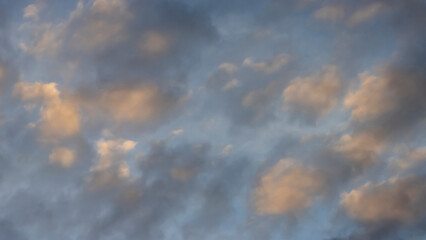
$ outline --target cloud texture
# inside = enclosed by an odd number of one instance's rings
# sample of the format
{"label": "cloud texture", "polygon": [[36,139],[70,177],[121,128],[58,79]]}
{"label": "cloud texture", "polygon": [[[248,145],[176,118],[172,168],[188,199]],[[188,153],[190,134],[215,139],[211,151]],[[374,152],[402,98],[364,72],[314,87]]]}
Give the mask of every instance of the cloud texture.
{"label": "cloud texture", "polygon": [[207,239],[294,239],[376,240],[423,239],[426,235],[426,46],[426,3],[421,0],[312,1],[306,0],[227,1],[161,0],[72,0],[0,1],[0,240],[42,240]]}

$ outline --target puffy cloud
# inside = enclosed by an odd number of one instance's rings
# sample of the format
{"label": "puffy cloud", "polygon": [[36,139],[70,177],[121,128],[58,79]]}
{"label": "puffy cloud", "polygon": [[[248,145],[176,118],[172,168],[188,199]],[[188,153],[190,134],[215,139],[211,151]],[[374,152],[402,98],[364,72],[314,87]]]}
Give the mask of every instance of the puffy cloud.
{"label": "puffy cloud", "polygon": [[78,108],[75,103],[67,99],[61,99],[60,92],[56,87],[56,83],[40,83],[38,82],[34,83],[20,82],[15,85],[14,93],[20,97],[23,101],[42,101],[42,106],[40,109],[40,118],[39,127],[43,140],[50,141],[56,141],[60,139],[67,138],[76,135],[80,130],[80,114]]}
{"label": "puffy cloud", "polygon": [[80,130],[80,116],[77,107],[72,102],[64,101],[54,101],[41,108],[40,129],[44,138],[48,139],[65,138],[70,137],[76,135]]}
{"label": "puffy cloud", "polygon": [[361,82],[361,86],[359,90],[355,92],[350,92],[346,97],[344,101],[345,106],[352,109],[352,117],[356,120],[365,120],[374,118],[388,112],[396,107],[397,96],[394,95],[397,94],[390,89],[389,83],[389,79],[383,77],[379,77],[366,73],[366,72],[359,75]]}
{"label": "puffy cloud", "polygon": [[102,139],[96,142],[97,150],[99,158],[96,165],[91,169],[94,171],[102,171],[107,169],[113,166],[117,161],[121,163],[122,157],[136,146],[137,142],[123,139],[109,140]]}
{"label": "puffy cloud", "polygon": [[366,21],[374,17],[380,12],[384,9],[385,5],[383,3],[379,2],[375,2],[358,10],[353,13],[350,17],[347,23],[351,26],[357,25]]}
{"label": "puffy cloud", "polygon": [[96,113],[101,116],[111,119],[117,123],[149,124],[153,124],[164,119],[169,114],[175,110],[186,101],[188,95],[176,96],[174,94],[165,92],[155,85],[143,85],[141,86],[131,88],[127,87],[120,87],[111,89],[107,89],[98,93],[93,93],[81,95],[79,97],[80,104],[84,109],[88,110],[90,114]]}
{"label": "puffy cloud", "polygon": [[255,71],[261,71],[265,73],[266,74],[270,74],[275,72],[279,70],[290,61],[290,57],[288,54],[282,53],[282,54],[272,57],[269,59],[265,61],[261,62],[252,62],[254,61],[250,58],[245,58],[242,65],[246,67],[248,67],[254,70]]}
{"label": "puffy cloud", "polygon": [[42,100],[47,102],[52,101],[56,101],[59,97],[60,92],[57,88],[57,84],[53,82],[51,83],[42,83],[38,82],[34,83],[22,82],[20,82],[15,85],[15,94],[18,94],[21,98],[21,99],[25,101],[32,100]]}
{"label": "puffy cloud", "polygon": [[373,163],[381,153],[385,150],[386,144],[383,138],[380,134],[376,134],[372,132],[361,132],[351,135],[347,134],[341,137],[337,144],[334,146],[334,150],[343,154],[344,157],[354,162],[355,163],[365,167]]}
{"label": "puffy cloud", "polygon": [[392,179],[376,184],[368,183],[356,189],[342,195],[341,204],[351,218],[366,222],[395,221],[408,222],[416,220],[416,218],[423,216],[426,209],[424,204],[426,193],[426,185],[423,178],[419,177],[407,177],[403,178]]}
{"label": "puffy cloud", "polygon": [[255,208],[258,214],[265,215],[285,214],[304,210],[313,204],[314,200],[321,195],[321,191],[323,188],[323,179],[319,173],[303,166],[304,165],[297,165],[290,159],[282,159],[264,174],[261,178],[259,184],[255,190]]}
{"label": "puffy cloud", "polygon": [[316,11],[315,12],[313,16],[317,19],[327,20],[335,22],[344,18],[345,14],[345,12],[343,6],[337,5],[335,6],[326,6],[321,8]]}
{"label": "puffy cloud", "polygon": [[19,48],[26,53],[34,56],[38,59],[44,56],[55,57],[62,51],[63,45],[65,41],[65,36],[67,27],[70,21],[78,15],[79,15],[82,10],[82,4],[80,1],[78,7],[70,16],[70,17],[67,21],[62,23],[42,22],[42,21],[34,23],[25,23],[20,26],[20,32],[25,33],[29,33],[31,37],[27,41],[23,41],[19,43]]}
{"label": "puffy cloud", "polygon": [[331,65],[323,68],[321,71],[311,76],[304,78],[299,77],[293,80],[288,87],[284,90],[282,95],[283,99],[283,109],[290,109],[302,114],[307,114],[308,116],[316,118],[330,112],[332,108],[336,105],[338,96],[340,92],[341,79],[336,66]]}
{"label": "puffy cloud", "polygon": [[49,160],[51,164],[57,165],[61,167],[67,168],[72,166],[74,164],[75,160],[75,155],[74,151],[67,148],[60,147],[58,148],[54,148],[52,152],[49,156]]}
{"label": "puffy cloud", "polygon": [[103,190],[115,188],[129,180],[131,176],[128,163],[126,159],[129,152],[135,148],[137,142],[129,140],[121,139],[107,140],[101,139],[96,142],[98,156],[91,168],[91,173],[87,178],[88,188],[91,190]]}

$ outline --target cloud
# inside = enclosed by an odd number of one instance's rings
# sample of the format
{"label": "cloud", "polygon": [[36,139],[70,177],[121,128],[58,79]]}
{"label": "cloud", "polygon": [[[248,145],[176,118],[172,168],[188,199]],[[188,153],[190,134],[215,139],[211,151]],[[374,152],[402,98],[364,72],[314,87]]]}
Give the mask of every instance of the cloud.
{"label": "cloud", "polygon": [[249,67],[255,71],[261,71],[265,73],[266,74],[270,74],[274,73],[279,70],[290,61],[290,55],[284,53],[273,57],[265,61],[261,62],[252,62],[254,61],[250,58],[245,58],[242,65],[245,67]]}
{"label": "cloud", "polygon": [[[233,74],[237,73],[237,72],[239,68],[235,65],[231,63],[221,63],[214,72],[209,75],[207,81],[206,85],[208,89],[218,91],[225,91],[230,89],[233,88],[236,83],[230,83],[235,79]],[[236,78],[236,82],[238,83],[238,81]]]}
{"label": "cloud", "polygon": [[177,130],[173,130],[172,133],[174,135],[179,135],[183,133],[185,131],[182,129],[175,129]]}
{"label": "cloud", "polygon": [[367,74],[366,72],[359,75],[361,82],[361,86],[359,90],[355,92],[350,92],[345,98],[344,103],[346,107],[352,109],[352,119],[361,121],[374,118],[392,110],[396,107],[397,98],[395,95],[396,93],[391,91],[389,84],[389,79],[383,77],[379,77]]}
{"label": "cloud", "polygon": [[5,70],[4,70],[3,66],[0,66],[0,82],[2,82],[5,74]]}
{"label": "cloud", "polygon": [[[215,39],[215,28],[211,25],[209,17],[194,9],[190,9],[186,4],[177,2],[154,2],[150,1],[136,2],[124,0],[97,0],[89,2],[79,1],[73,11],[64,19],[53,22],[45,21],[35,24],[24,24],[23,31],[33,33],[29,43],[25,42],[21,45],[30,53],[39,57],[47,55],[59,59],[64,62],[71,61],[79,62],[82,66],[81,70],[89,71],[94,68],[98,70],[98,78],[104,82],[108,80],[114,82],[115,77],[123,79],[123,74],[129,76],[125,81],[131,81],[137,72],[140,79],[149,79],[170,78],[171,76],[165,73],[167,69],[184,70],[182,66],[190,64],[195,49],[199,49],[200,46]],[[186,81],[182,76],[177,80],[175,74],[173,81]],[[139,14],[144,11],[148,14]]]}
{"label": "cloud", "polygon": [[75,160],[75,155],[74,151],[66,148],[61,147],[59,148],[55,148],[49,156],[49,160],[51,164],[57,165],[61,167],[68,168],[72,166],[74,164]]}
{"label": "cloud", "polygon": [[[284,84],[286,80],[272,75],[267,77],[262,82],[258,79],[265,77],[264,72],[258,73],[253,73],[252,70],[246,67],[240,67],[230,63],[223,63],[218,66],[216,70],[208,76],[206,83],[206,88],[211,94],[212,100],[206,102],[206,108],[222,111],[231,118],[233,128],[238,129],[248,126],[263,126],[275,117],[275,108]],[[281,56],[289,56],[284,53],[274,58],[278,59]]]}
{"label": "cloud", "polygon": [[119,87],[108,89],[98,92],[83,93],[78,96],[81,106],[87,111],[89,115],[94,115],[95,118],[100,117],[102,119],[111,120],[118,124],[152,125],[162,121],[171,113],[178,109],[186,100],[189,95],[182,95],[178,96],[172,93],[165,92],[157,86],[152,84],[133,87]]}
{"label": "cloud", "polygon": [[231,150],[233,147],[233,145],[231,144],[227,144],[229,145],[226,145],[223,149],[221,153],[223,155],[228,155]]}
{"label": "cloud", "polygon": [[273,107],[272,103],[277,99],[281,91],[282,81],[276,80],[277,81],[272,81],[265,87],[250,91],[246,93],[242,100],[241,104],[244,108],[250,112],[249,118],[246,120],[250,123],[254,124],[263,122],[270,112],[272,107]]}
{"label": "cloud", "polygon": [[74,136],[80,131],[80,114],[75,103],[67,99],[61,99],[60,92],[56,87],[56,83],[43,83],[37,82],[35,83],[19,82],[15,84],[14,93],[20,97],[24,101],[42,101],[42,106],[40,109],[40,120],[38,126],[42,136],[42,139],[48,141],[57,141],[57,140]]}
{"label": "cloud", "polygon": [[122,157],[136,146],[137,142],[134,141],[121,139],[111,140],[100,139],[100,140],[96,142],[97,150],[99,157],[96,164],[92,167],[92,171],[102,171],[107,169],[115,165],[117,161],[121,163]]}
{"label": "cloud", "polygon": [[39,12],[40,10],[38,6],[34,4],[31,4],[26,7],[25,6],[24,13],[24,18],[31,18],[35,20],[38,20],[39,16]]}
{"label": "cloud", "polygon": [[373,18],[374,17],[383,10],[385,6],[383,3],[379,2],[375,2],[356,11],[351,15],[348,21],[349,26],[354,26],[360,24]]}
{"label": "cloud", "polygon": [[0,222],[0,237],[5,239],[16,240],[24,240],[27,239],[23,237],[20,233],[16,226],[12,223],[6,220],[3,220],[3,218]]}
{"label": "cloud", "polygon": [[75,32],[72,33],[72,40],[77,46],[83,49],[87,49],[91,51],[99,47],[106,46],[124,41],[127,37],[125,29],[128,21],[133,17],[128,10],[127,2],[123,0],[95,0],[87,14],[82,16],[84,20],[84,24],[77,28]]}
{"label": "cloud", "polygon": [[88,189],[94,191],[103,191],[116,188],[125,183],[131,178],[129,165],[126,159],[129,152],[134,149],[137,144],[137,142],[120,138],[111,140],[100,139],[96,143],[98,157],[97,158],[90,169],[90,173],[86,180],[88,184]]}
{"label": "cloud", "polygon": [[233,79],[227,83],[223,86],[222,91],[227,91],[231,89],[236,87],[238,85],[238,81],[237,79]]}
{"label": "cloud", "polygon": [[313,16],[317,19],[326,20],[328,20],[334,22],[344,19],[345,13],[343,6],[337,5],[335,6],[326,6],[321,8],[316,11],[315,12]]}
{"label": "cloud", "polygon": [[351,135],[347,134],[341,137],[337,144],[334,146],[334,150],[343,154],[344,157],[357,164],[364,167],[368,166],[375,162],[378,156],[384,151],[386,147],[386,143],[380,134],[376,134],[372,132],[363,132]]}
{"label": "cloud", "polygon": [[232,74],[236,72],[239,68],[235,65],[231,63],[223,63],[218,66],[219,71],[220,70],[223,70],[229,73],[230,74]]}
{"label": "cloud", "polygon": [[317,197],[321,196],[321,191],[323,187],[323,179],[318,173],[301,165],[296,165],[292,159],[282,159],[262,176],[259,183],[255,191],[255,196],[254,205],[257,213],[261,215],[272,215],[283,214],[302,211],[311,206]]}
{"label": "cloud", "polygon": [[222,63],[217,67],[216,71],[209,76],[207,82],[207,87],[214,90],[226,91],[230,90],[238,85],[239,81],[235,78],[233,78],[234,74],[238,72],[239,68],[239,67],[231,63]]}
{"label": "cloud", "polygon": [[333,65],[325,67],[319,72],[311,76],[304,78],[299,77],[292,80],[292,82],[285,89],[282,94],[283,100],[283,108],[292,110],[299,114],[305,114],[312,118],[317,118],[326,114],[331,111],[333,107],[337,104],[337,99],[340,91],[341,81],[337,67]]}
{"label": "cloud", "polygon": [[[424,16],[425,4],[420,1],[348,1],[306,4],[299,1],[257,1],[251,4],[236,1],[100,0],[66,2],[44,0],[35,2],[39,13],[25,14],[27,4],[16,1],[0,1],[0,124],[0,238],[11,239],[207,239],[326,239],[423,239],[425,226],[424,193],[424,128],[426,116],[425,86]],[[348,111],[335,111],[344,92],[349,91],[342,103]],[[182,133],[185,128],[185,137],[172,137],[169,143],[160,140]],[[214,128],[203,129],[211,118],[216,122]],[[367,10],[374,3],[383,4],[379,10]],[[388,168],[394,159],[399,165],[398,170]],[[316,123],[309,126],[301,124],[306,118]],[[402,144],[408,146],[402,151],[393,148]],[[317,18],[338,24],[322,24]],[[283,159],[278,164],[267,159]],[[26,80],[14,85],[18,78]],[[281,105],[289,112],[280,111]]]}
{"label": "cloud", "polygon": [[189,179],[194,173],[193,174],[193,169],[187,168],[173,168],[175,169],[171,169],[170,173],[172,177],[173,178],[180,181],[185,181]]}
{"label": "cloud", "polygon": [[[246,162],[240,161],[221,160],[212,156],[209,146],[203,144],[171,146],[164,142],[153,142],[147,155],[137,162],[142,174],[130,183],[139,193],[132,205],[114,204],[112,209],[99,221],[95,223],[91,231],[91,238],[106,236],[112,232],[119,233],[126,237],[139,237],[166,238],[162,226],[181,229],[180,234],[187,239],[194,239],[193,234],[200,234],[207,237],[209,232],[218,227],[229,218],[234,210],[232,200],[236,197],[234,193],[241,190],[240,186],[243,182]],[[172,222],[168,221],[171,216],[178,217]],[[193,202],[194,197],[199,200],[199,205]],[[212,161],[217,163],[216,168],[211,165]],[[117,184],[118,188],[121,189],[126,186]],[[236,169],[240,169],[240,173],[234,174]],[[192,230],[193,235],[186,231]],[[181,218],[184,214],[188,217]]]}
{"label": "cloud", "polygon": [[160,55],[165,53],[169,50],[171,42],[171,38],[170,40],[166,35],[159,32],[151,31],[150,32],[144,33],[142,37],[141,43],[141,47],[142,54],[146,54],[149,56],[153,56]]}
{"label": "cloud", "polygon": [[20,82],[15,85],[15,94],[19,95],[20,96],[22,100],[26,101],[31,100],[42,100],[48,102],[57,100],[59,97],[60,93],[56,86],[57,86],[57,84],[52,82],[53,83],[42,83],[38,82],[34,83]]}
{"label": "cloud", "polygon": [[349,215],[351,217],[360,221],[367,222],[393,221],[404,222],[411,222],[422,216],[426,210],[424,205],[426,189],[423,178],[419,177],[407,177],[403,178],[392,179],[376,184],[368,183],[356,189],[342,195],[341,204]]}
{"label": "cloud", "polygon": [[406,149],[403,150],[401,156],[393,158],[391,158],[391,167],[396,167],[402,169],[410,169],[414,167],[418,167],[419,166],[426,161],[426,147],[421,147],[417,148],[413,148],[415,149],[410,148]]}

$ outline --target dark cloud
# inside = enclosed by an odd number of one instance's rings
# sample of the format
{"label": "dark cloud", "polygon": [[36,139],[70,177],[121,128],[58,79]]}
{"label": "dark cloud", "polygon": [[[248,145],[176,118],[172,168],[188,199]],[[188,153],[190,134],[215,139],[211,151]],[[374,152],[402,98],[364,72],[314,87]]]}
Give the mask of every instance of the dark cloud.
{"label": "dark cloud", "polygon": [[104,87],[110,84],[114,85],[129,82],[137,83],[144,82],[149,82],[158,84],[165,83],[166,87],[179,89],[189,74],[188,69],[196,66],[200,51],[217,38],[217,34],[208,15],[183,3],[167,1],[154,2],[150,1],[97,1],[100,3],[91,6],[88,2],[80,10],[78,6],[71,15],[66,23],[65,29],[61,29],[59,38],[63,40],[59,53],[66,60],[73,60],[78,62],[81,69],[96,73],[96,80]]}
{"label": "dark cloud", "polygon": [[[288,65],[291,60],[291,56],[284,54],[280,54],[269,57],[265,61],[246,58],[245,63],[250,62],[250,64],[238,64],[222,63],[208,78],[206,82],[206,87],[210,97],[206,101],[205,106],[213,112],[219,111],[230,117],[232,130],[238,131],[242,129],[256,128],[264,126],[270,122],[275,118],[277,110],[279,110],[281,105],[281,94],[287,81],[287,76],[291,74],[292,70],[284,71],[289,69]],[[230,64],[234,70],[227,69],[223,64]],[[273,72],[263,71],[274,67]]]}

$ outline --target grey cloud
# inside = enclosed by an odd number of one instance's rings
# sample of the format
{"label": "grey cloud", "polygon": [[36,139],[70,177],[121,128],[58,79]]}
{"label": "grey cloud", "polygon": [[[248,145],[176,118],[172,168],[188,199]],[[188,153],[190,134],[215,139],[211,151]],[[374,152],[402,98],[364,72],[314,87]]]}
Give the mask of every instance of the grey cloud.
{"label": "grey cloud", "polygon": [[[196,58],[196,51],[202,51],[205,44],[210,42],[216,38],[216,32],[210,21],[209,17],[196,9],[191,8],[183,3],[174,2],[130,1],[116,1],[125,6],[118,10],[105,13],[101,11],[97,12],[92,9],[84,9],[81,17],[71,20],[65,33],[64,42],[64,56],[79,61],[96,71],[97,80],[105,84],[117,82],[130,81],[136,82],[145,81],[166,82],[178,87],[180,83],[185,81],[188,72],[187,68],[194,66]],[[101,39],[94,49],[85,50],[81,48],[79,41],[73,41],[73,36],[84,36],[95,34],[83,28],[95,27],[101,23],[105,24],[109,22],[117,25],[117,33],[110,33],[123,39]],[[110,28],[93,28],[91,31],[102,31],[98,34],[107,34]],[[163,46],[150,46],[164,40]],[[144,45],[153,52],[144,52]],[[163,53],[161,47],[166,48]],[[65,48],[70,45],[70,49]],[[155,54],[157,50],[160,54]]]}
{"label": "grey cloud", "polygon": [[[10,194],[0,204],[6,210],[0,215],[10,222],[2,226],[4,231],[0,232],[13,239],[15,233],[30,238],[55,239],[60,236],[65,239],[114,239],[143,237],[161,239],[166,239],[164,227],[171,224],[175,227],[181,228],[184,239],[194,239],[199,235],[207,237],[209,232],[219,227],[225,222],[230,221],[234,210],[234,202],[236,198],[245,198],[239,194],[246,186],[252,167],[246,159],[230,159],[211,152],[208,145],[185,145],[173,147],[164,142],[152,143],[148,156],[138,159],[141,175],[134,180],[115,178],[115,183],[96,189],[90,188],[87,181],[87,171],[93,154],[85,152],[83,160],[78,152],[76,166],[64,169],[49,165],[48,161],[36,161],[44,157],[34,155],[27,164],[31,172],[24,172],[22,166],[15,169],[15,174],[2,177],[2,194]],[[177,178],[172,173],[174,169],[190,169],[190,175],[185,178]],[[5,186],[6,183],[10,184],[14,181],[15,190]],[[176,222],[172,220],[188,214],[189,218],[185,217]],[[68,145],[74,149],[79,149],[78,146]],[[201,199],[201,205],[197,205],[197,199]],[[98,173],[88,173],[94,176]],[[19,230],[12,230],[18,226]],[[25,176],[21,180],[19,176]]]}
{"label": "grey cloud", "polygon": [[[94,156],[87,149],[83,159],[78,155],[75,166],[65,169],[49,165],[47,161],[36,161],[43,158],[41,152],[32,158],[27,167],[34,170],[26,172],[21,168],[15,170],[15,176],[7,175],[2,181],[10,184],[15,180],[16,191],[1,185],[2,193],[10,193],[7,201],[1,201],[0,205],[8,210],[1,214],[14,226],[19,226],[19,233],[31,238],[55,239],[60,236],[65,239],[107,239],[138,238],[142,237],[160,239],[168,239],[165,228],[170,227],[178,228],[184,239],[196,239],[200,236],[208,239],[211,232],[216,229],[220,229],[226,221],[233,225],[232,216],[236,211],[234,207],[235,201],[245,202],[245,194],[253,167],[247,159],[229,158],[211,152],[209,145],[182,145],[174,147],[165,142],[157,142],[152,144],[148,155],[137,160],[141,174],[132,180],[119,177],[110,172],[108,184],[101,188],[91,188],[87,177],[96,177],[97,172],[88,173],[89,165]],[[188,169],[189,175],[183,178],[173,174],[173,169]],[[69,143],[65,145],[75,149],[80,148]]]}
{"label": "grey cloud", "polygon": [[[233,71],[229,71],[220,67],[210,74],[206,82],[206,86],[209,96],[205,104],[210,110],[222,112],[231,118],[231,128],[238,131],[252,127],[257,128],[265,125],[275,118],[276,112],[279,107],[281,93],[287,80],[284,76],[288,76],[285,72],[288,68],[286,65],[289,57],[285,53],[277,56],[271,57],[271,61],[279,61],[277,69],[272,73],[259,71],[254,66],[246,67],[242,62],[241,66],[233,64],[237,69]],[[231,88],[226,88],[227,84],[233,81],[237,83]],[[259,64],[264,67],[265,62],[251,63],[253,65]],[[285,57],[285,63],[280,61]]]}

